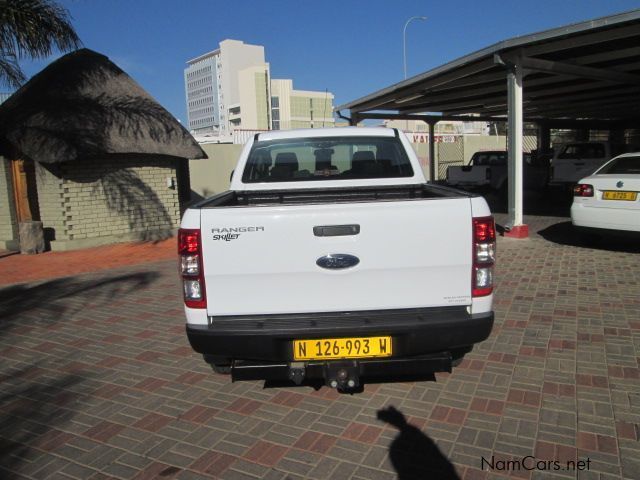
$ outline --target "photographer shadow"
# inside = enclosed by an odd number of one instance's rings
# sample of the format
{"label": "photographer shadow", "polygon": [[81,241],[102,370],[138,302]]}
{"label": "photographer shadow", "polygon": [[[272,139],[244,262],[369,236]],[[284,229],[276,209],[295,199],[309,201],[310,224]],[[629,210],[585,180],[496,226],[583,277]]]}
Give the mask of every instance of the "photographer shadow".
{"label": "photographer shadow", "polygon": [[391,462],[397,473],[399,480],[422,480],[427,479],[450,480],[460,480],[453,465],[442,453],[435,443],[417,427],[408,423],[404,415],[393,406],[377,411],[377,418],[397,428],[399,432],[391,444],[389,453]]}

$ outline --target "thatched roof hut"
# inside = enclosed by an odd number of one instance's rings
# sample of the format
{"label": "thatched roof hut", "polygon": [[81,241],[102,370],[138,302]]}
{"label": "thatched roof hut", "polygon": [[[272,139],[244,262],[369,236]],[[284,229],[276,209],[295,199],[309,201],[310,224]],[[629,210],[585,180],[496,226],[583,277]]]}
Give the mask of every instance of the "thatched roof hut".
{"label": "thatched roof hut", "polygon": [[36,75],[11,97],[0,106],[0,157],[0,193],[0,204],[9,206],[0,218],[0,247],[15,248],[18,236],[18,224],[40,220],[52,249],[71,249],[133,239],[159,239],[168,237],[179,225],[180,215],[190,198],[188,159],[207,158],[206,154],[186,129],[131,78],[106,57],[90,50],[84,49],[63,56]]}
{"label": "thatched roof hut", "polygon": [[4,103],[0,107],[0,154],[13,154],[42,163],[56,163],[95,158],[111,154],[148,154],[187,158],[206,158],[206,154],[186,129],[129,76],[105,56],[87,49],[81,49],[60,58],[36,75]]}

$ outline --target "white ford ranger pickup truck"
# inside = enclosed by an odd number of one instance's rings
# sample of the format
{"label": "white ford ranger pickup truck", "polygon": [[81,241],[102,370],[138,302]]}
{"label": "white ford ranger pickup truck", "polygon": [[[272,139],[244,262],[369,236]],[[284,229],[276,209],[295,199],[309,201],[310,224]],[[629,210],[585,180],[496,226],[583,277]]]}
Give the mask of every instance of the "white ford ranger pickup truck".
{"label": "white ford ranger pickup truck", "polygon": [[358,389],[369,377],[423,376],[438,371],[449,371],[475,344],[488,338],[492,328],[493,269],[495,260],[495,224],[484,198],[442,186],[427,184],[417,158],[406,136],[395,129],[346,127],[257,133],[245,146],[232,176],[230,190],[196,204],[184,212],[178,239],[179,265],[183,287],[188,341],[218,373],[231,373],[232,380],[290,380],[298,384],[308,379],[342,390]]}

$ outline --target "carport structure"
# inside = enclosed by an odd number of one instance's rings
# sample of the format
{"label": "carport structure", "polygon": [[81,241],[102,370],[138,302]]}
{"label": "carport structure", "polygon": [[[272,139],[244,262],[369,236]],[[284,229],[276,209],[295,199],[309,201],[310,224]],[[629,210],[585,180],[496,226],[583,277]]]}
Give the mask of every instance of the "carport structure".
{"label": "carport structure", "polygon": [[[640,9],[505,40],[336,108],[337,114],[354,125],[365,119],[405,119],[425,121],[429,127],[430,178],[435,179],[434,146],[435,124],[442,120],[508,122],[508,161],[509,219],[506,227],[507,235],[522,238],[528,236],[528,227],[523,224],[522,165],[522,134],[524,121],[537,123],[539,128],[538,147],[550,147],[550,128],[593,129],[609,130],[612,137],[621,138],[625,129],[640,127]],[[347,110],[351,113],[348,118],[340,112]]]}

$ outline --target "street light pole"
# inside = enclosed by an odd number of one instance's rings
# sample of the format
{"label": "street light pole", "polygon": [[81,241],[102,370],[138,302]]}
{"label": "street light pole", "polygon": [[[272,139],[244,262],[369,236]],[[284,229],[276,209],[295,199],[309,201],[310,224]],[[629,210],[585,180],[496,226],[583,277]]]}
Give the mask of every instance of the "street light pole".
{"label": "street light pole", "polygon": [[404,77],[406,80],[407,76],[407,70],[406,49],[406,31],[408,26],[411,21],[416,20],[420,20],[424,21],[427,20],[427,16],[413,16],[407,20],[404,26],[403,33],[403,49],[404,71]]}
{"label": "street light pole", "polygon": [[[404,75],[405,81],[407,77],[407,70],[406,49],[406,31],[409,24],[414,20],[423,20],[421,21],[427,20],[427,16],[413,16],[407,20],[404,26],[403,33],[403,53]],[[409,130],[409,122],[410,121],[406,120],[406,128],[405,132]]]}

